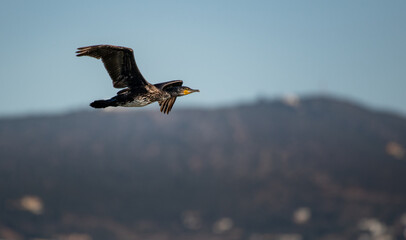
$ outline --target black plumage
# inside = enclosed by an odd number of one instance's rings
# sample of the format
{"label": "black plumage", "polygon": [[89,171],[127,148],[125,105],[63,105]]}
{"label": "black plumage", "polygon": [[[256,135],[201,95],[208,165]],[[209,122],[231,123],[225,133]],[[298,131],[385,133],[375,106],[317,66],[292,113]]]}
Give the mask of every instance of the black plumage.
{"label": "black plumage", "polygon": [[168,114],[171,110],[175,102],[177,97],[186,95],[195,92],[200,92],[183,85],[183,80],[176,80],[160,83],[153,85],[146,81],[137,67],[132,49],[118,46],[106,45],[96,45],[92,46],[78,48],[77,56],[88,56],[101,59],[113,82],[114,88],[124,88],[117,93],[117,95],[107,100],[96,100],[89,105],[95,108],[115,107],[119,106],[128,107],[141,107],[157,101],[159,103],[161,112]]}

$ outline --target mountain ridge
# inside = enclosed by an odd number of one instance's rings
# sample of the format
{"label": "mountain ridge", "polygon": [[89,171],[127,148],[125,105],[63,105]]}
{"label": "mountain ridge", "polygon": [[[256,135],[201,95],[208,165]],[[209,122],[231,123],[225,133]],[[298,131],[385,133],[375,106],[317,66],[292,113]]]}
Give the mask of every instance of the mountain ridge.
{"label": "mountain ridge", "polygon": [[[277,234],[286,233],[306,239],[354,238],[366,232],[357,227],[365,219],[371,218],[392,229],[390,233],[395,237],[401,237],[401,218],[406,211],[406,193],[404,189],[406,165],[404,150],[406,143],[406,119],[400,116],[374,111],[347,101],[321,97],[315,98],[261,101],[254,104],[209,110],[175,110],[167,117],[156,111],[102,112],[79,112],[54,116],[0,120],[0,188],[3,193],[0,198],[2,204],[0,226],[7,226],[23,238],[50,237],[75,232],[83,233],[94,239],[165,239],[154,235],[160,233],[172,239],[197,239],[203,234],[204,238],[243,239],[260,236],[264,239],[278,239]],[[43,204],[42,212],[22,211],[21,201],[25,196],[37,196]],[[232,227],[219,234],[215,224],[232,220]],[[302,223],[291,216],[297,211],[306,217],[306,212],[312,213]]]}

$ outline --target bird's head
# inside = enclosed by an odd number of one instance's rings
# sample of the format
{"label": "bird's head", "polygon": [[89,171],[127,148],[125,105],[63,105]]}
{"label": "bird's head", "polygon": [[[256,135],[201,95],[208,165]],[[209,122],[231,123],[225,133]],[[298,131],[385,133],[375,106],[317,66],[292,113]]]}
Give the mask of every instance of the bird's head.
{"label": "bird's head", "polygon": [[188,87],[184,86],[179,86],[178,88],[177,86],[176,93],[178,96],[182,96],[190,94],[196,92],[200,92],[200,91],[196,89],[192,89]]}

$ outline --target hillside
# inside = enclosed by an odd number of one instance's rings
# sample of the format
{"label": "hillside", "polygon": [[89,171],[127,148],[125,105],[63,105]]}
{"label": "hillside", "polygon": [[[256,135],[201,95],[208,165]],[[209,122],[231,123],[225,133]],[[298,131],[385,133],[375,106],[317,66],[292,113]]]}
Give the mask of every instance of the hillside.
{"label": "hillside", "polygon": [[402,239],[406,225],[406,119],[392,114],[373,111],[353,103],[335,99],[317,97],[303,99],[298,104],[281,101],[261,101],[254,104],[213,110],[175,110],[167,116],[155,111],[104,112],[100,111],[79,112],[55,116],[40,116],[0,120],[0,239],[124,239],[246,239],[253,240],[358,239]]}

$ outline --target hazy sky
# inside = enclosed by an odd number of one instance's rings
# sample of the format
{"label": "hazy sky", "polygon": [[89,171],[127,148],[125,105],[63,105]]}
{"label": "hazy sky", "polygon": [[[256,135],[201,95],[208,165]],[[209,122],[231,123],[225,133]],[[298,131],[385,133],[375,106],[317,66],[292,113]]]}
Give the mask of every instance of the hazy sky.
{"label": "hazy sky", "polygon": [[[138,66],[146,79],[152,83],[182,78],[186,86],[201,89],[200,93],[180,98],[175,107],[190,106],[214,107],[255,101],[259,97],[273,98],[291,93],[302,95],[326,93],[350,98],[375,108],[387,108],[406,114],[406,1],[363,0],[311,1],[294,0],[266,1],[189,1],[8,1],[2,0],[0,6],[0,116],[58,112],[79,109],[87,109],[92,100],[112,97],[116,92],[101,62],[89,57],[76,58],[74,53],[77,47],[98,44],[114,44],[133,48]],[[150,109],[159,108],[155,103]]]}

